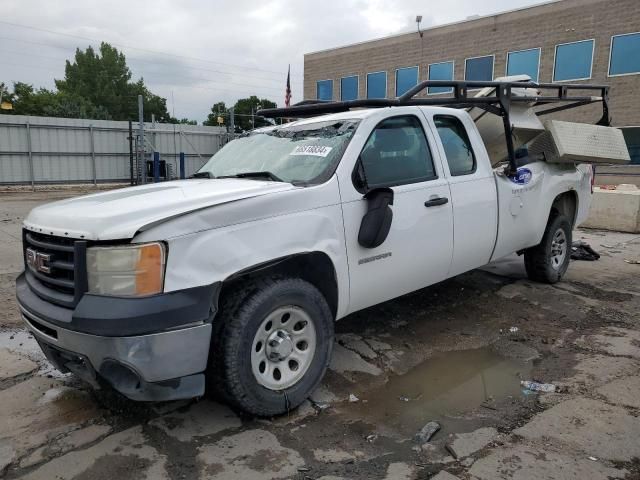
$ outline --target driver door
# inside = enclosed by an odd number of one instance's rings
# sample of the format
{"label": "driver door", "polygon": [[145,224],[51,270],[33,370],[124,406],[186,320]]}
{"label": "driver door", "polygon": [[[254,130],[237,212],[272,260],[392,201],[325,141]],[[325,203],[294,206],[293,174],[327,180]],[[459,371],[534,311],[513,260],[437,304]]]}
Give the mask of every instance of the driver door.
{"label": "driver door", "polygon": [[[349,311],[356,311],[424,287],[447,278],[453,254],[453,217],[448,180],[443,176],[441,163],[431,156],[436,149],[429,146],[434,143],[431,135],[426,135],[423,120],[412,114],[390,117],[383,120],[373,129],[360,154],[361,171],[368,188],[390,187],[394,192],[393,217],[388,235],[382,244],[374,248],[364,248],[357,242],[361,222],[368,209],[368,200],[361,198],[343,203],[343,210],[350,279],[350,302]],[[360,188],[359,193],[364,194],[366,189]],[[354,184],[346,187],[358,189]]]}

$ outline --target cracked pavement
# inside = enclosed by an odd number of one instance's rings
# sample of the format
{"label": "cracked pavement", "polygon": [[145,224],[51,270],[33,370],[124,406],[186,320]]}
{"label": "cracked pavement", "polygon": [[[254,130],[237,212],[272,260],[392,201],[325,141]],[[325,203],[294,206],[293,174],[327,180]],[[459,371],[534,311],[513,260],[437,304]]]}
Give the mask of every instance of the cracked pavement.
{"label": "cracked pavement", "polygon": [[[108,390],[94,391],[71,375],[61,375],[51,368],[22,324],[13,297],[13,282],[21,267],[20,222],[29,209],[42,202],[79,193],[79,190],[0,193],[0,358],[0,477],[34,479],[295,479],[299,480],[378,479],[632,479],[640,477],[640,266],[623,261],[640,258],[640,237],[634,235],[578,229],[573,236],[589,243],[603,257],[597,262],[572,262],[564,281],[551,287],[526,280],[521,258],[513,256],[489,266],[349,316],[336,324],[336,343],[329,372],[320,388],[298,409],[285,416],[268,419],[246,417],[211,399],[151,404],[133,403]],[[556,393],[538,394],[521,390],[520,381],[531,379],[557,385]],[[437,421],[441,427],[426,444],[413,438],[428,421]]]}

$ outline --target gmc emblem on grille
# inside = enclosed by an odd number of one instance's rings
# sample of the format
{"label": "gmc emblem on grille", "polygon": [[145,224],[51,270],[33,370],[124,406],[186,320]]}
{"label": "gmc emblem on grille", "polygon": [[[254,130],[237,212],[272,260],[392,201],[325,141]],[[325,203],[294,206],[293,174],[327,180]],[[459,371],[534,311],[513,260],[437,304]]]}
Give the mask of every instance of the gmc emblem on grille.
{"label": "gmc emblem on grille", "polygon": [[51,259],[51,255],[38,252],[31,248],[26,248],[26,259],[27,265],[31,268],[35,270],[43,273],[50,274],[51,270],[49,263]]}

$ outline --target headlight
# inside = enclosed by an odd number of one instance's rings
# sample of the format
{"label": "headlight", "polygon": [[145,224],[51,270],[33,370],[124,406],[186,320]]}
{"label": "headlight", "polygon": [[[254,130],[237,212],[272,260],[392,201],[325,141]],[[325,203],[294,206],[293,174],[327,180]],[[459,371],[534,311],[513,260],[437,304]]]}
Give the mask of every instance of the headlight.
{"label": "headlight", "polygon": [[166,253],[163,243],[154,243],[109,247],[94,247],[87,249],[87,261],[88,287],[89,293],[118,296],[143,296],[161,293],[163,288]]}

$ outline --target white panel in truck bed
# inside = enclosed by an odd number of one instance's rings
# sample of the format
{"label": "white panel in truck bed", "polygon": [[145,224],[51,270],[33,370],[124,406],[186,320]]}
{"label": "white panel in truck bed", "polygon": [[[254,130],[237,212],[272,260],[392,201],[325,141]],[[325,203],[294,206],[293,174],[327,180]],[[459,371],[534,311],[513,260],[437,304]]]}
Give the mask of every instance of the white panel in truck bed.
{"label": "white panel in truck bed", "polygon": [[545,127],[548,133],[543,150],[547,161],[553,163],[589,163],[622,164],[631,162],[627,146],[622,133],[618,128],[553,120],[545,121]]}

